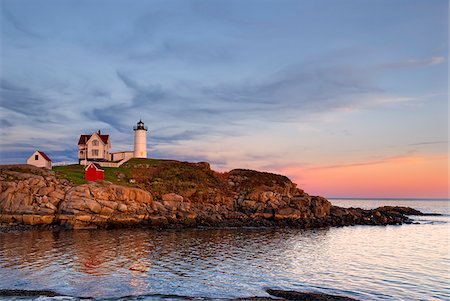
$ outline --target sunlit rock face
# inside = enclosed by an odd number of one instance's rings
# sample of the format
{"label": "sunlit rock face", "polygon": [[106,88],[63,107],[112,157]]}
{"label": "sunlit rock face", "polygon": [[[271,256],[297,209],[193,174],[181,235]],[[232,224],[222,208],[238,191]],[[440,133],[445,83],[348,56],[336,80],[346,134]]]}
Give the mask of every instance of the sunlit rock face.
{"label": "sunlit rock face", "polygon": [[55,173],[52,171],[27,165],[12,165],[10,166],[3,166],[0,170],[0,221],[10,223],[14,222],[32,225],[37,225],[50,224],[54,223],[58,208],[65,198],[65,194],[71,187],[69,181],[56,178]]}
{"label": "sunlit rock face", "polygon": [[203,185],[201,181],[189,186],[182,179],[170,182],[164,189],[154,190],[144,181],[137,183],[144,189],[116,184],[105,181],[76,185],[60,177],[52,171],[25,165],[0,166],[0,221],[4,224],[45,225],[57,225],[68,228],[77,229],[141,226],[150,227],[237,226],[291,226],[308,228],[315,227],[361,224],[385,224],[400,223],[407,220],[404,215],[393,208],[375,211],[357,209],[351,210],[334,207],[325,198],[309,195],[300,189],[285,176],[248,170],[233,170],[225,174],[217,174],[205,163],[195,164],[179,162],[177,164],[190,164],[189,168],[194,168],[195,172],[204,173],[209,177],[208,182]]}
{"label": "sunlit rock face", "polygon": [[74,228],[95,228],[99,226],[104,227],[110,225],[127,225],[138,224],[148,219],[149,214],[153,212],[152,207],[152,196],[147,192],[143,190],[104,183],[97,183],[95,182],[74,187],[67,191],[64,201],[61,204],[58,211],[58,219],[61,224]]}

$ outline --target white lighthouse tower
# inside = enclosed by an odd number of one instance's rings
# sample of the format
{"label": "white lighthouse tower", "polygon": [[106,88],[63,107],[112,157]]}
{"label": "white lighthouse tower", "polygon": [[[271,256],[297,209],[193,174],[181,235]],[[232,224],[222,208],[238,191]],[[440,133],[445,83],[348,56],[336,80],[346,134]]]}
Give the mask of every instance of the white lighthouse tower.
{"label": "white lighthouse tower", "polygon": [[137,158],[147,158],[147,144],[146,140],[147,128],[141,120],[133,128],[135,132],[134,147],[134,157]]}

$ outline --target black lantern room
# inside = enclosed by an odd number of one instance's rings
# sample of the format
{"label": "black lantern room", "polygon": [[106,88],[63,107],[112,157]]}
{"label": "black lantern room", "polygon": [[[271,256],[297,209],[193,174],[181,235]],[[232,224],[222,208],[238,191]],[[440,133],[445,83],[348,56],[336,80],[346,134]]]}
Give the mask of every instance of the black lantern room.
{"label": "black lantern room", "polygon": [[141,119],[137,124],[137,125],[132,128],[136,131],[137,130],[143,130],[147,131],[148,130],[147,125],[146,127],[142,121]]}

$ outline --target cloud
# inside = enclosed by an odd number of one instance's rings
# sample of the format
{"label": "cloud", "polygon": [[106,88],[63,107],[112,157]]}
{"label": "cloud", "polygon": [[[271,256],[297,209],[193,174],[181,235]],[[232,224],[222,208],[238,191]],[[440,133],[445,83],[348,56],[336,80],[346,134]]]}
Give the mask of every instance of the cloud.
{"label": "cloud", "polygon": [[[0,162],[3,164],[25,164],[28,157],[36,150],[43,150],[45,146],[44,144],[39,146],[27,144],[23,144],[25,145],[20,145],[20,148],[14,149],[13,151],[2,149],[0,152]],[[45,149],[45,153],[49,156],[53,163],[64,162],[69,163],[78,162],[77,153],[76,147],[71,149],[67,149],[51,150]]]}
{"label": "cloud", "polygon": [[158,144],[162,143],[171,144],[176,143],[182,141],[198,139],[206,135],[210,135],[212,133],[206,128],[200,128],[197,130],[183,130],[174,134],[167,133],[166,129],[155,129],[154,132],[159,134],[152,135],[152,141]]}
{"label": "cloud", "polygon": [[443,63],[445,60],[445,58],[443,57],[432,57],[429,63],[430,65],[434,65]]}
{"label": "cloud", "polygon": [[419,142],[410,144],[408,145],[414,146],[423,145],[427,145],[444,144],[448,144],[449,141],[447,140],[443,141],[431,141]]}
{"label": "cloud", "polygon": [[210,156],[205,153],[198,154],[183,152],[177,152],[175,151],[169,152],[166,150],[152,149],[151,154],[152,158],[163,159],[167,159],[192,162],[207,162],[212,163],[216,166],[224,166],[227,164],[227,160],[220,158],[216,158],[215,157],[213,161]]}
{"label": "cloud", "polygon": [[90,119],[100,121],[105,123],[116,129],[117,131],[122,132],[130,125],[126,122],[131,118],[135,119],[143,116],[152,105],[164,99],[166,94],[159,85],[148,85],[144,86],[139,83],[122,71],[117,71],[117,76],[124,85],[132,91],[133,95],[129,101],[125,101],[118,104],[110,105],[104,105],[98,108],[90,109],[84,113]]}
{"label": "cloud", "polygon": [[[66,146],[82,131],[104,124],[115,137],[115,146],[126,147],[132,139],[131,125],[141,118],[151,127],[152,143],[157,151],[163,151],[162,145],[170,145],[163,152],[166,156],[173,155],[178,157],[186,155],[179,152],[174,145],[197,140],[207,143],[211,142],[213,137],[229,137],[250,133],[253,126],[263,123],[272,123],[288,122],[303,123],[316,120],[317,115],[338,111],[393,105],[410,101],[410,98],[390,95],[375,85],[370,77],[362,70],[346,65],[314,64],[297,64],[274,72],[236,81],[229,79],[223,83],[211,82],[206,83],[175,81],[162,83],[148,80],[145,76],[133,69],[117,69],[115,74],[121,90],[120,99],[103,86],[90,85],[86,97],[79,93],[71,96],[72,90],[67,91],[69,105],[60,104],[57,92],[50,95],[47,91],[24,87],[7,80],[1,80],[2,99],[1,107],[31,119],[27,124],[37,123],[48,126],[52,122],[58,125],[63,125],[65,111],[76,126],[60,141]],[[199,149],[198,154],[192,157],[207,157],[207,149]],[[6,124],[13,124],[13,117],[4,115]],[[213,157],[214,163],[228,161],[223,158]],[[8,136],[7,140],[14,144],[18,137]],[[26,141],[37,142],[34,138],[20,137]],[[87,100],[78,102],[73,99],[82,98]],[[98,98],[98,101],[91,101],[89,97]],[[242,153],[238,156],[242,159],[246,155]],[[50,140],[56,136],[52,133]]]}
{"label": "cloud", "polygon": [[11,122],[7,120],[2,118],[1,120],[0,118],[0,128],[6,128],[11,127],[13,126],[12,122]]}
{"label": "cloud", "polygon": [[93,97],[100,98],[104,98],[111,99],[111,93],[103,89],[93,89],[92,94]]}
{"label": "cloud", "polygon": [[442,63],[445,61],[445,57],[441,56],[435,56],[437,57],[433,57],[426,59],[414,59],[393,63],[383,65],[384,68],[393,69],[416,67],[428,66],[437,65]]}
{"label": "cloud", "polygon": [[34,117],[42,116],[42,112],[48,111],[48,106],[46,101],[40,96],[36,92],[22,86],[17,85],[11,82],[4,79],[0,79],[0,106],[5,109],[28,116],[36,116]]}
{"label": "cloud", "polygon": [[331,165],[321,166],[306,168],[306,170],[319,170],[336,169],[352,167],[357,167],[373,165],[381,164],[386,163],[386,162],[392,160],[390,159],[383,159],[381,160],[369,161],[352,163]]}
{"label": "cloud", "polygon": [[[19,122],[23,125],[31,125],[38,128],[42,125],[54,125],[63,123],[68,120],[67,116],[69,115],[76,118],[75,112],[70,112],[69,106],[62,100],[63,92],[59,91],[58,83],[53,83],[47,88],[27,86],[1,78],[0,81],[0,116],[4,124],[12,124],[17,125]],[[78,108],[81,102],[72,104]]]}
{"label": "cloud", "polygon": [[307,64],[298,64],[293,67],[287,68],[263,78],[258,81],[250,80],[232,84],[227,84],[203,88],[202,92],[206,97],[228,103],[230,107],[235,107],[246,114],[251,113],[249,117],[258,116],[262,119],[277,121],[284,120],[299,121],[298,113],[325,113],[333,111],[363,108],[386,105],[408,101],[411,98],[399,96],[390,95],[373,83],[366,71],[348,66],[311,66]]}
{"label": "cloud", "polygon": [[143,61],[147,62],[167,59],[176,60],[182,60],[188,62],[190,64],[194,63],[207,64],[222,64],[228,61],[232,61],[233,57],[232,55],[225,45],[221,45],[211,44],[206,47],[204,44],[188,41],[172,40],[167,38],[160,41],[156,41],[144,47],[139,48],[132,50],[128,57],[129,60],[134,62],[139,61]]}
{"label": "cloud", "polygon": [[305,169],[309,171],[316,170],[323,170],[336,169],[356,167],[375,165],[390,163],[405,162],[411,162],[420,160],[429,159],[429,158],[420,155],[408,154],[403,155],[399,155],[387,157],[376,160],[372,160],[368,161],[351,163],[341,164],[330,165],[310,167]]}
{"label": "cloud", "polygon": [[[82,101],[70,101],[71,95],[66,95],[61,90],[57,82],[46,86],[47,87],[19,84],[15,81],[2,78],[0,82],[0,123],[1,127],[0,134],[0,150],[2,162],[22,162],[26,153],[39,148],[50,153],[59,151],[63,149],[71,149],[65,155],[57,153],[56,160],[76,157],[76,140],[81,131],[79,129],[91,123],[86,123],[79,111],[87,104]],[[15,160],[19,154],[22,160]],[[90,102],[91,108],[96,102]]]}
{"label": "cloud", "polygon": [[322,114],[331,112],[397,104],[410,101],[412,98],[390,95],[372,83],[371,79],[362,71],[349,66],[337,66],[298,64],[264,76],[234,82],[230,81],[220,84],[200,84],[196,82],[175,82],[163,84],[149,81],[134,71],[116,70],[117,79],[131,92],[131,96],[116,104],[109,104],[87,109],[84,115],[89,119],[106,123],[120,132],[125,133],[130,125],[130,120],[141,118],[154,124],[172,125],[172,130],[160,132],[156,138],[157,142],[164,143],[192,139],[200,135],[207,136],[218,132],[218,128],[225,126],[230,129],[239,128],[243,122],[305,122],[314,118],[314,114]]}
{"label": "cloud", "polygon": [[[11,29],[22,34],[23,35],[29,38],[37,39],[41,39],[44,37],[43,36],[30,29],[27,27],[14,16],[7,8],[5,4],[6,3],[2,3],[1,11],[2,19],[8,21],[4,23],[2,21],[3,28],[2,33],[9,33],[14,34],[9,30]],[[13,26],[12,27],[12,28],[8,26],[9,25]]]}

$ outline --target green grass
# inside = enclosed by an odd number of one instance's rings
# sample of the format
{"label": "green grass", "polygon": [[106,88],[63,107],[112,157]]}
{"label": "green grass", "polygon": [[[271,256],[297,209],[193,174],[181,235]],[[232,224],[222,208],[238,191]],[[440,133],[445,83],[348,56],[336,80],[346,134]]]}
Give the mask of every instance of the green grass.
{"label": "green grass", "polygon": [[201,193],[208,194],[215,190],[219,190],[225,192],[227,189],[226,181],[222,178],[220,174],[213,171],[207,165],[195,163],[183,162],[172,160],[144,159],[133,159],[121,166],[130,170],[129,177],[135,179],[138,186],[152,192],[157,197],[170,192],[174,192],[183,195],[187,195],[193,193]]}
{"label": "green grass", "polygon": [[[76,185],[84,184],[88,182],[85,178],[85,168],[83,165],[73,164],[74,165],[58,166],[53,167],[53,169],[57,174],[66,179],[70,181]],[[116,168],[112,168],[102,167],[104,171],[105,180],[118,184],[128,184],[127,176],[130,172],[130,169],[120,167]]]}
{"label": "green grass", "polygon": [[[129,180],[133,178],[137,170],[142,172],[163,166],[167,167],[177,162],[181,164],[185,164],[181,162],[170,160],[146,159],[132,159],[118,168],[103,167],[105,180],[117,184],[132,186],[138,186],[129,183]],[[84,184],[88,182],[85,178],[85,165],[73,164],[72,165],[60,166],[54,166],[53,169],[58,175],[72,182],[73,184],[78,185]],[[175,171],[168,171],[169,173]]]}
{"label": "green grass", "polygon": [[52,168],[57,174],[66,179],[77,185],[83,184],[88,182],[85,179],[84,166],[75,164],[71,165],[61,166],[55,166]]}
{"label": "green grass", "polygon": [[[188,198],[194,199],[199,201],[206,200],[212,200],[217,196],[230,195],[234,194],[228,183],[230,176],[237,176],[244,177],[244,180],[240,181],[240,192],[249,194],[256,187],[270,187],[274,185],[283,186],[287,182],[291,182],[288,178],[284,176],[249,170],[234,170],[227,173],[219,173],[210,169],[208,164],[183,162],[172,160],[144,159],[132,159],[117,168],[101,168],[104,170],[105,180],[115,184],[140,188],[149,191],[157,199],[161,198],[163,194],[174,192]],[[76,185],[86,184],[84,166],[80,165],[55,166],[53,169],[59,177],[67,179]]]}
{"label": "green grass", "polygon": [[[103,167],[105,175],[105,180],[119,185],[138,187],[152,192],[154,196],[159,197],[165,193],[174,192],[183,195],[197,193],[206,196],[220,192],[227,192],[227,182],[223,175],[212,171],[207,165],[169,160],[147,159],[132,159],[117,168],[111,168]],[[53,168],[60,177],[67,179],[76,185],[86,184],[84,166],[80,165],[67,165]]]}

